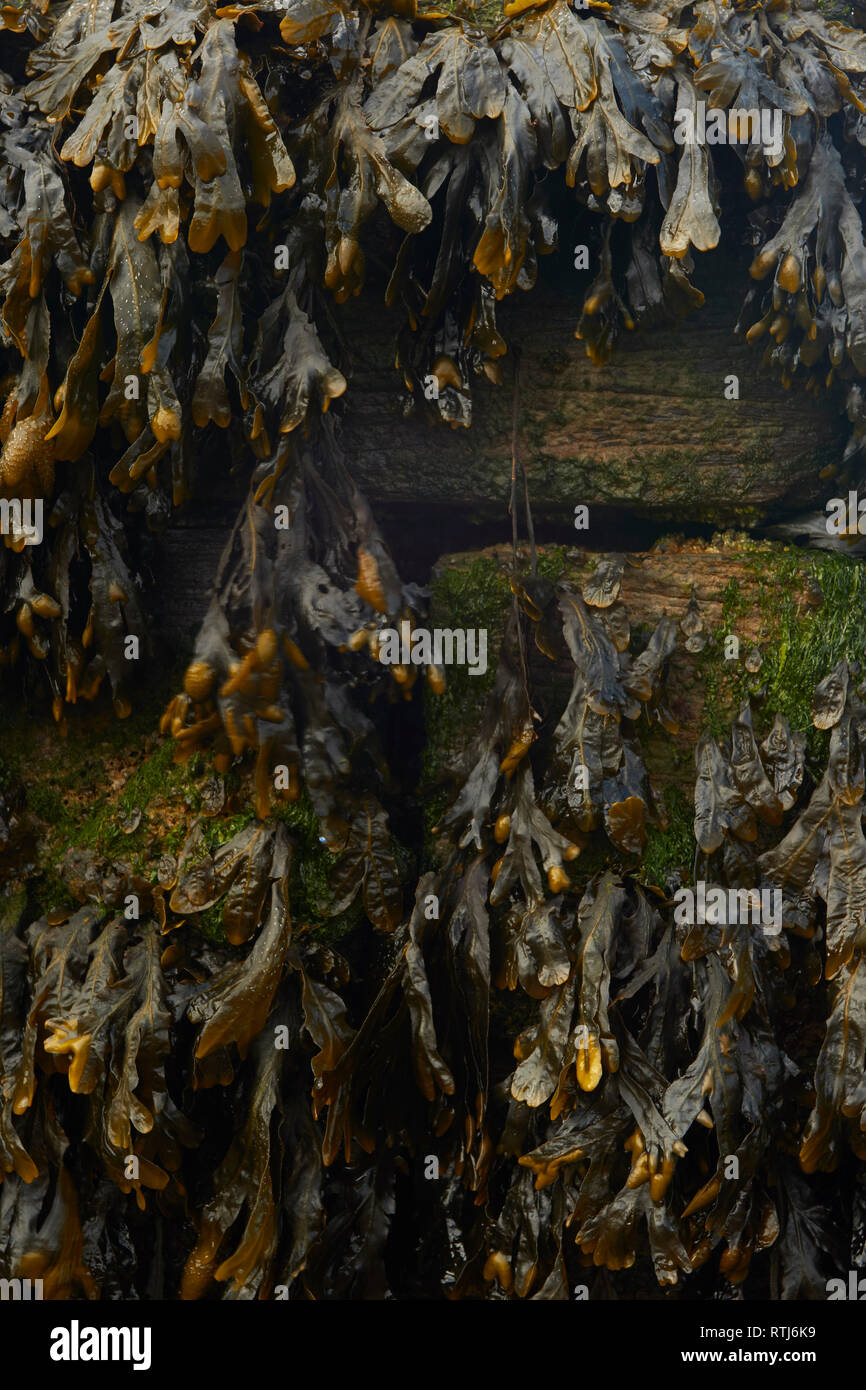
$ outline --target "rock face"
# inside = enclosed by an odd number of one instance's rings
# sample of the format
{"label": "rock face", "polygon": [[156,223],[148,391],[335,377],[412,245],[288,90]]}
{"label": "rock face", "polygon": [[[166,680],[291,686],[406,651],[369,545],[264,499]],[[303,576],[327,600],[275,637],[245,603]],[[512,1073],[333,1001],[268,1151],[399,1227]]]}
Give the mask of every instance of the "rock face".
{"label": "rock face", "polygon": [[[608,366],[594,366],[575,336],[587,273],[575,272],[561,254],[541,259],[535,289],[511,295],[496,307],[504,339],[520,349],[519,456],[526,470],[534,519],[553,534],[574,535],[574,508],[589,507],[589,531],[579,535],[592,548],[641,549],[648,530],[697,524],[746,530],[784,520],[814,506],[821,510],[832,492],[849,430],[837,396],[786,392],[760,365],[760,354],[733,331],[748,280],[747,260],[735,262],[719,251],[699,259],[694,278],[707,300],[686,319],[620,336]],[[403,575],[424,583],[437,556],[460,549],[473,550],[510,531],[507,512],[511,481],[513,352],[501,359],[503,385],[495,386],[482,376],[472,383],[472,426],[452,428],[438,420],[431,405],[419,402],[408,417],[401,412],[401,376],[394,366],[397,319],[384,305],[384,276],[372,272],[361,298],[333,308],[334,321],[351,354],[348,391],[334,408],[348,468],[372,505]],[[220,491],[173,514],[168,531],[153,540],[152,569],[166,598],[161,628],[186,650],[204,613],[215,564],[246,493],[246,478],[236,475]],[[739,400],[725,399],[725,380],[738,377]]]}
{"label": "rock face", "polygon": [[[786,392],[771,376],[760,372],[760,354],[733,331],[749,278],[745,266],[715,253],[700,259],[694,279],[706,295],[705,305],[680,322],[620,336],[609,365],[595,367],[574,335],[587,276],[568,268],[563,255],[541,259],[537,286],[527,294],[515,293],[496,308],[505,341],[520,346],[520,449],[536,517],[567,524],[577,504],[628,511],[645,518],[748,528],[826,501],[828,484],[817,475],[838,465],[848,432],[838,399]],[[363,342],[346,395],[342,441],[352,473],[377,508],[402,503],[460,508],[463,515],[481,521],[501,518],[510,493],[513,354],[501,359],[503,384],[497,388],[482,377],[473,383],[473,420],[469,430],[433,423],[432,407],[420,404],[404,419],[394,398],[400,379],[394,368],[394,322],[369,285],[362,299],[343,306],[337,320],[347,342]],[[725,399],[725,380],[738,377],[739,400]]]}

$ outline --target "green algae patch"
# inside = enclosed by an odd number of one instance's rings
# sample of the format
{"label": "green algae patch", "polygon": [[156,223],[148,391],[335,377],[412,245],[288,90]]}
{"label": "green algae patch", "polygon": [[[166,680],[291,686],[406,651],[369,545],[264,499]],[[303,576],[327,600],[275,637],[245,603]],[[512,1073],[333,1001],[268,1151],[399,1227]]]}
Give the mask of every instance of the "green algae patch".
{"label": "green algae patch", "polygon": [[[488,551],[445,558],[436,568],[432,579],[429,627],[487,629],[487,668],[483,675],[470,675],[467,667],[451,666],[445,670],[446,687],[438,696],[427,686],[424,690],[424,722],[425,744],[419,792],[427,834],[424,867],[433,867],[428,855],[429,838],[453,799],[455,772],[454,753],[464,753],[473,736],[495,677],[502,635],[512,599],[510,578],[511,548],[499,546]],[[553,546],[538,550],[537,567],[539,576],[555,583],[567,564],[565,547]],[[528,555],[521,551],[521,575],[529,571]]]}
{"label": "green algae patch", "polygon": [[[811,703],[815,687],[841,659],[862,663],[866,642],[866,565],[859,559],[832,552],[815,552],[786,547],[744,552],[744,577],[748,578],[748,600],[745,585],[732,581],[724,593],[723,621],[711,637],[699,663],[707,728],[718,738],[727,734],[731,719],[749,698],[754,704],[757,721],[762,727],[781,712],[794,728],[807,732],[809,757],[820,760],[826,755],[829,733],[815,729],[811,719]],[[759,623],[757,640],[746,645],[760,657],[760,668],[750,673],[744,661],[749,652],[741,650],[738,662],[724,660],[725,637],[736,633],[749,615]]]}
{"label": "green algae patch", "polygon": [[451,665],[445,672],[445,690],[437,695],[425,684],[423,695],[423,708],[425,743],[419,792],[427,833],[431,833],[451,803],[453,766],[449,765],[449,751],[465,747],[476,727],[494,679],[503,627],[511,595],[509,577],[496,557],[481,553],[463,565],[464,557],[449,558],[434,570],[428,623],[431,628],[483,628],[487,630],[487,668],[484,674],[470,676],[467,669]]}
{"label": "green algae patch", "polygon": [[135,872],[146,873],[149,859],[178,846],[169,842],[173,829],[182,844],[185,821],[202,806],[201,784],[207,769],[173,763],[173,744],[154,735],[153,726],[162,702],[150,692],[143,706],[124,722],[118,737],[119,722],[99,706],[76,708],[61,725],[33,723],[19,707],[5,705],[2,711],[6,736],[0,764],[0,784],[19,809],[19,818],[36,846],[30,863],[12,856],[5,866],[5,875],[14,882],[17,874],[26,879],[36,908],[71,904],[62,862],[70,851],[89,851],[96,857],[127,862]]}
{"label": "green algae patch", "polygon": [[[811,704],[815,686],[844,657],[850,662],[861,662],[866,648],[866,568],[861,560],[832,552],[819,554],[788,551],[777,561],[774,574],[757,574],[762,608],[775,625],[777,636],[769,646],[761,673],[767,685],[767,708],[786,714],[793,726],[809,730],[809,753],[825,755],[829,734],[814,728],[811,722]],[[820,595],[815,590],[813,600],[817,606],[805,608],[796,593],[797,581],[804,577],[820,586]]]}
{"label": "green algae patch", "polygon": [[489,34],[493,33],[504,20],[505,0],[478,0],[477,4],[469,0],[445,0],[437,9],[452,16],[456,19],[465,21]]}
{"label": "green algae patch", "polygon": [[[272,810],[272,817],[285,825],[294,846],[289,885],[289,905],[294,928],[329,945],[336,945],[366,920],[361,890],[345,910],[334,914],[330,909],[333,901],[332,878],[342,855],[328,850],[320,833],[319,820],[305,791],[296,801],[278,803]],[[391,824],[392,849],[400,880],[405,884],[416,869],[416,857],[401,841]]]}
{"label": "green algae patch", "polygon": [[[194,820],[200,818],[204,847],[212,854],[256,818],[251,808],[252,760],[244,759],[217,778],[210,758],[198,751],[185,762],[175,762],[176,743],[153,734],[154,725],[171,692],[164,692],[164,698],[150,700],[147,716],[135,714],[125,721],[123,741],[116,741],[117,721],[93,706],[74,710],[63,726],[32,725],[19,709],[4,710],[6,735],[0,755],[0,786],[21,808],[19,819],[27,828],[26,845],[17,859],[7,854],[1,907],[22,893],[32,914],[76,906],[65,864],[69,853],[84,852],[108,863],[122,863],[156,885],[160,856],[179,856]],[[285,824],[294,845],[289,897],[292,919],[332,942],[344,937],[364,916],[360,898],[344,912],[329,918],[330,880],[337,858],[320,841],[317,817],[306,795],[294,803],[276,803],[272,815]],[[216,944],[225,945],[221,902],[187,919],[194,928]],[[221,782],[225,806],[219,814],[208,813],[208,789]],[[414,866],[414,857],[400,845],[397,859],[403,872]]]}
{"label": "green algae patch", "polygon": [[647,829],[647,844],[636,876],[647,886],[665,889],[668,877],[679,875],[685,882],[690,879],[695,850],[694,829],[694,809],[684,793],[675,786],[666,787],[662,799],[662,818],[665,823],[656,825],[650,824]]}
{"label": "green algae patch", "polygon": [[272,815],[286,826],[293,844],[293,854],[289,885],[289,907],[295,930],[309,930],[314,937],[335,945],[352,931],[364,917],[361,894],[344,912],[328,917],[328,902],[331,895],[331,878],[340,856],[329,851],[321,838],[318,819],[307,795],[304,791],[296,802],[281,802],[273,808]]}
{"label": "green algae patch", "polygon": [[0,935],[7,931],[14,932],[24,918],[27,905],[27,894],[25,889],[21,889],[0,896]]}
{"label": "green algae patch", "polygon": [[[631,619],[631,655],[643,650],[659,620],[666,615],[681,621],[694,588],[705,627],[703,650],[689,653],[681,632],[666,681],[679,732],[673,734],[642,716],[634,727],[650,777],[656,814],[651,810],[639,876],[649,885],[663,887],[670,874],[691,874],[694,847],[691,803],[695,779],[694,746],[705,729],[722,742],[729,736],[731,722],[749,700],[759,738],[767,733],[777,712],[786,715],[792,727],[807,732],[809,763],[815,768],[826,755],[828,735],[811,725],[811,700],[816,685],[843,658],[861,662],[866,644],[866,565],[857,558],[833,552],[808,551],[730,531],[707,542],[671,537],[625,567],[622,595]],[[421,793],[426,833],[423,864],[435,868],[448,848],[434,833],[452,800],[473,733],[478,727],[493,676],[510,597],[510,547],[500,546],[483,552],[445,557],[434,575],[431,623],[442,626],[488,626],[488,671],[482,679],[449,669],[446,693],[438,698],[426,691],[424,708],[426,743]],[[559,665],[531,652],[533,690],[542,696],[546,722],[554,720],[568,694]],[[578,550],[540,551],[538,572],[582,584],[601,556]],[[603,866],[634,869],[638,860],[617,855],[598,830],[568,872],[573,884]],[[522,573],[528,572],[528,555],[521,554]]]}

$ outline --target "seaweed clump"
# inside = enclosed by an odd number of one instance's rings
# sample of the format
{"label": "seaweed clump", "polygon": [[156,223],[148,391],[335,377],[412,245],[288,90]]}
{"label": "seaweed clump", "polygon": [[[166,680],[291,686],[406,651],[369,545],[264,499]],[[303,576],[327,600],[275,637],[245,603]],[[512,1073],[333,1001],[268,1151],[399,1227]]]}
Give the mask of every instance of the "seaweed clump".
{"label": "seaweed clump", "polygon": [[[817,1174],[846,1191],[864,1148],[862,988],[866,709],[844,659],[815,689],[812,722],[829,733],[828,765],[816,783],[806,767],[805,739],[780,713],[762,735],[745,705],[722,741],[707,733],[697,743],[692,870],[675,883],[655,881],[643,852],[656,812],[635,729],[648,717],[676,736],[667,708],[667,668],[685,634],[665,618],[635,652],[614,559],[602,561],[580,591],[570,579],[517,578],[493,684],[461,787],[440,828],[453,842],[449,861],[420,877],[408,916],[387,882],[388,837],[370,800],[331,879],[338,909],[360,894],[365,918],[393,934],[377,986],[334,948],[292,923],[293,857],[302,841],[291,817],[244,818],[229,839],[211,836],[196,820],[177,856],[163,856],[156,876],[96,862],[69,879],[81,903],[2,934],[3,1056],[0,1215],[6,1269],[43,1278],[49,1296],[379,1297],[408,1288],[390,1264],[393,1241],[417,1240],[426,1296],[489,1298],[494,1281],[507,1296],[565,1299],[602,1277],[619,1297],[679,1284],[686,1296],[722,1281],[785,1298],[824,1296],[825,1262],[841,1238],[814,1186]],[[538,720],[526,660],[531,644],[550,662],[568,662],[572,685],[556,716]],[[412,1193],[434,1158],[438,1202],[419,1204]],[[817,1029],[802,1000],[826,991],[826,1023]],[[619,856],[617,869],[592,863],[600,838]],[[153,1221],[173,1251],[168,1262],[150,1243]],[[221,922],[220,938],[192,929],[211,913]],[[683,913],[683,884],[708,907]],[[142,1258],[133,1272],[120,1268],[128,1242]],[[779,913],[762,918],[760,905],[776,896]],[[500,990],[524,1001],[503,1011]]]}
{"label": "seaweed clump", "polygon": [[[638,873],[655,811],[635,729],[646,718],[675,738],[665,672],[678,642],[702,637],[664,618],[637,652],[620,595],[621,558],[605,559],[584,589],[518,569],[492,693],[460,792],[442,820],[451,858],[418,879],[412,908],[388,816],[395,783],[379,740],[384,718],[412,692],[415,670],[378,661],[383,628],[415,623],[425,597],[402,579],[339,451],[339,404],[352,379],[337,306],[364,291],[368,247],[383,224],[399,244],[386,297],[394,315],[399,403],[458,428],[471,424],[473,380],[500,381],[508,345],[495,320],[498,302],[534,284],[538,258],[557,246],[554,180],[571,190],[599,264],[575,327],[593,362],[607,361],[619,333],[700,307],[693,256],[719,244],[724,213],[714,147],[675,141],[676,112],[746,107],[782,121],[777,145],[753,129],[732,145],[751,204],[752,279],[740,325],[786,384],[844,385],[853,477],[863,433],[865,251],[857,205],[862,178],[864,36],[807,6],[672,6],[663,16],[618,3],[582,18],[564,1],[515,5],[492,33],[439,11],[267,0],[254,5],[26,4],[0,10],[9,48],[0,82],[0,349],[3,355],[1,500],[20,505],[0,551],[4,612],[0,657],[18,682],[44,672],[56,719],[108,679],[118,717],[130,714],[134,673],[151,652],[146,535],[230,469],[250,483],[188,668],[162,722],[181,759],[207,752],[220,775],[254,759],[251,814],[219,845],[195,822],[159,868],[89,864],[70,883],[75,903],[3,930],[0,945],[0,1247],[9,1275],[43,1277],[47,1297],[382,1298],[395,1283],[393,1241],[412,1239],[428,1296],[561,1298],[600,1269],[628,1297],[650,1269],[658,1287],[721,1279],[789,1297],[819,1296],[832,1243],[813,1174],[836,1174],[841,1192],[864,1149],[863,761],[866,715],[848,663],[822,675],[812,721],[829,735],[826,771],[814,786],[803,761],[803,735],[780,717],[760,740],[745,706],[722,745],[709,734],[697,746],[694,882],[727,894],[781,893],[781,930],[771,935],[738,918],[680,923],[668,887]],[[305,796],[330,853],[334,913],[361,904],[383,967],[377,980],[292,922],[293,835],[285,812]],[[529,647],[568,669],[572,688],[553,720],[534,709]],[[492,1001],[496,986],[525,996],[525,1026],[508,1038]],[[819,1040],[797,1014],[798,1000],[825,980],[829,1005]],[[440,1185],[435,1217],[407,1194],[430,1156]],[[600,841],[626,862],[580,876],[579,863]],[[27,544],[25,503],[45,506],[44,543]],[[190,927],[218,917],[223,938]]]}

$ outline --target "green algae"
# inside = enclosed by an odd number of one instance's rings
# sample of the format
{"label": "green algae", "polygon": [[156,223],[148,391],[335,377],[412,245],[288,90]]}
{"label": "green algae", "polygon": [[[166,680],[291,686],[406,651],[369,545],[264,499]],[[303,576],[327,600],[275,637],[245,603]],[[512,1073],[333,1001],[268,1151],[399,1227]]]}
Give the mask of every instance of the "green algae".
{"label": "green algae", "polygon": [[[27,873],[25,893],[31,912],[38,915],[54,907],[72,908],[75,904],[63,863],[70,852],[85,851],[97,858],[127,863],[132,871],[155,882],[160,855],[179,855],[194,819],[201,816],[203,844],[212,854],[256,818],[246,803],[252,760],[234,764],[221,778],[225,789],[226,814],[206,815],[204,789],[214,774],[211,759],[199,751],[185,762],[175,762],[176,743],[153,735],[153,727],[170,694],[164,691],[122,724],[122,737],[117,734],[118,721],[95,707],[72,711],[64,730],[53,726],[34,728],[19,710],[7,710],[6,737],[0,756],[0,786],[19,788],[38,843],[38,862]],[[287,826],[294,848],[290,885],[292,919],[332,942],[341,939],[364,917],[360,898],[341,914],[329,916],[330,881],[337,858],[320,842],[318,820],[305,794],[296,803],[278,802],[271,814]],[[189,919],[192,926],[215,943],[224,944],[221,902]],[[415,860],[402,844],[397,849],[398,866],[407,875]]]}
{"label": "green algae", "polygon": [[335,944],[356,927],[364,916],[360,896],[342,913],[329,916],[328,903],[331,896],[331,876],[340,856],[329,851],[321,838],[318,818],[304,790],[297,801],[280,803],[272,809],[273,817],[285,825],[292,839],[293,853],[289,884],[290,911],[294,925],[311,929],[313,936]]}
{"label": "green algae", "polygon": [[695,848],[694,829],[694,808],[679,787],[670,786],[665,788],[662,799],[665,825],[649,824],[647,828],[647,842],[637,876],[645,885],[664,889],[669,875],[681,874],[687,882],[690,877]]}
{"label": "green algae", "polygon": [[[466,667],[452,666],[446,672],[446,688],[439,696],[424,687],[425,745],[419,794],[426,828],[425,867],[432,867],[436,855],[430,856],[430,837],[451,803],[454,794],[452,753],[455,748],[465,749],[475,731],[487,697],[494,683],[502,634],[512,596],[509,575],[495,556],[479,553],[466,564],[449,562],[436,570],[432,581],[429,627],[483,628],[487,630],[487,670],[483,675],[471,676]],[[537,552],[537,574],[553,583],[560,577],[566,564],[566,552],[563,546],[551,546]]]}
{"label": "green algae", "polygon": [[[747,614],[747,601],[735,579],[724,590],[722,622],[711,636],[698,664],[704,695],[704,722],[715,737],[723,737],[729,730],[731,720],[747,699],[752,699],[760,725],[768,724],[777,713],[783,714],[794,728],[807,732],[809,758],[819,760],[826,755],[829,734],[815,729],[811,720],[811,703],[815,687],[842,658],[862,662],[866,640],[866,567],[859,559],[832,552],[805,551],[788,546],[771,551],[758,548],[744,550],[744,567],[755,587],[761,631],[757,644],[763,662],[759,671],[751,674],[745,669],[746,642],[742,641],[739,661],[724,660],[724,638],[737,634],[737,625]],[[820,589],[810,604],[809,590],[816,582]]]}
{"label": "green algae", "polygon": [[[814,687],[841,659],[862,660],[866,642],[866,565],[856,558],[833,552],[815,552],[756,540],[741,532],[715,537],[715,543],[734,546],[742,563],[741,577],[731,579],[722,592],[721,618],[695,661],[695,685],[701,701],[700,725],[722,741],[729,735],[731,723],[747,700],[751,701],[759,737],[768,730],[777,711],[785,715],[793,727],[807,732],[808,757],[815,767],[825,757],[829,734],[813,728],[810,711]],[[443,564],[434,579],[430,623],[489,627],[488,675],[469,679],[464,671],[449,670],[447,691],[439,698],[425,691],[425,727],[427,736],[421,792],[426,832],[423,866],[435,867],[441,857],[434,833],[454,795],[457,759],[477,727],[496,664],[496,653],[510,596],[508,577],[495,555],[481,554]],[[648,765],[673,781],[662,790],[659,823],[650,822],[639,875],[648,885],[663,886],[668,875],[681,871],[690,875],[694,850],[693,813],[688,795],[694,778],[693,753],[655,727],[640,723],[638,731]],[[596,834],[569,872],[574,884],[606,864],[633,869],[634,863],[596,845]],[[554,580],[567,564],[564,550],[540,553],[538,570]],[[638,650],[651,633],[645,624],[634,624],[631,649]],[[755,645],[763,658],[758,672],[747,670],[746,657]],[[739,637],[738,659],[725,659],[725,638]],[[569,574],[579,579],[590,559],[569,566]],[[757,625],[758,638],[744,636],[746,622],[750,631]]]}

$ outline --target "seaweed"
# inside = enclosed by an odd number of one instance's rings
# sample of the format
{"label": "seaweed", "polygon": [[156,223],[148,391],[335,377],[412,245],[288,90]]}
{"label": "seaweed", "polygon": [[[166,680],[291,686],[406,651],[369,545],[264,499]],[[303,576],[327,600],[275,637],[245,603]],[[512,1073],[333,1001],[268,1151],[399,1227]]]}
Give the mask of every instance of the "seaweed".
{"label": "seaweed", "polygon": [[[864,714],[850,651],[814,691],[813,728],[829,737],[820,780],[806,766],[806,733],[784,717],[756,731],[751,707],[698,742],[693,851],[696,883],[737,909],[684,919],[643,851],[659,819],[636,732],[646,720],[675,736],[665,692],[671,656],[705,644],[698,604],[637,642],[620,596],[623,557],[605,556],[582,588],[517,563],[515,451],[513,599],[484,716],[460,788],[440,824],[449,848],[439,868],[415,877],[393,834],[395,777],[378,735],[417,684],[414,666],[380,660],[387,628],[415,629],[426,596],[403,580],[340,452],[338,419],[353,367],[330,308],[366,291],[367,255],[383,224],[401,234],[389,286],[401,407],[468,427],[474,377],[503,381],[498,302],[535,284],[538,257],[558,247],[557,179],[600,258],[575,328],[593,362],[608,361],[619,333],[700,307],[694,256],[719,244],[727,209],[714,145],[676,137],[705,101],[727,130],[739,107],[759,117],[733,146],[751,203],[752,279],[739,325],[786,384],[845,385],[853,470],[863,434],[865,252],[857,203],[863,177],[865,36],[804,6],[638,8],[616,3],[582,18],[566,1],[512,4],[492,31],[446,12],[298,0],[233,7],[54,0],[0,11],[14,40],[0,85],[0,349],[3,361],[0,484],[4,504],[45,503],[48,526],[37,547],[15,512],[1,551],[4,676],[47,684],[56,721],[108,680],[118,718],[131,714],[135,662],[154,653],[143,541],[189,498],[234,471],[247,488],[182,685],[161,720],[179,762],[208,754],[211,780],[173,853],[133,864],[80,850],[65,884],[75,903],[3,927],[0,946],[0,1267],[11,1277],[40,1275],[49,1298],[152,1293],[146,1270],[124,1268],[130,1204],[178,1227],[178,1247],[155,1287],[171,1298],[383,1298],[393,1291],[389,1244],[397,1219],[410,1225],[434,1296],[566,1299],[570,1267],[607,1271],[626,1298],[650,1269],[659,1287],[686,1286],[713,1260],[716,1279],[763,1289],[768,1251],[778,1250],[783,1298],[820,1290],[827,1243],[813,1179],[864,1148]],[[292,919],[293,859],[312,827],[329,854],[330,919],[352,910],[379,953],[375,980]],[[444,1243],[407,1210],[402,1181],[432,1157],[443,1182]],[[829,985],[821,1046],[799,1036],[783,972],[815,985],[815,962]],[[534,692],[531,655],[563,666],[571,689],[546,717]],[[812,1076],[811,1113],[799,1126],[787,1104],[795,1076]],[[764,891],[782,894],[780,923],[754,917]],[[519,1028],[495,1004],[497,989],[518,998]],[[244,791],[216,831],[231,776]],[[779,142],[761,137],[762,116],[779,117]],[[446,676],[430,661],[425,682],[435,697]]]}

